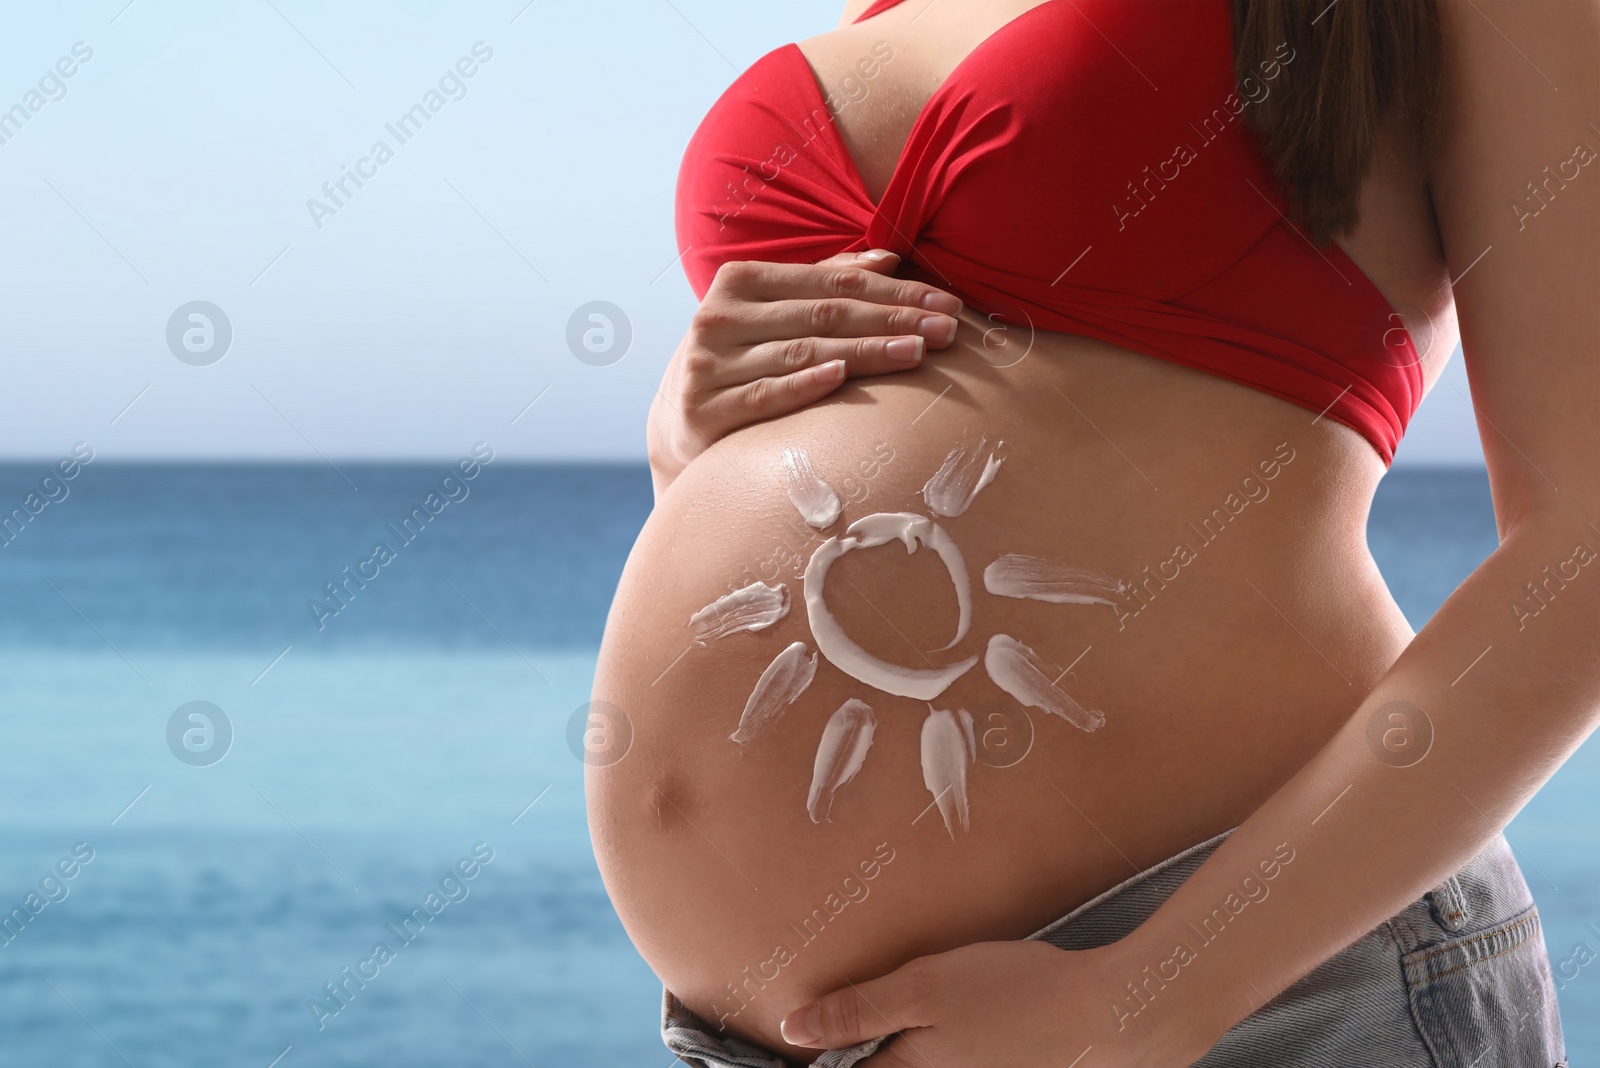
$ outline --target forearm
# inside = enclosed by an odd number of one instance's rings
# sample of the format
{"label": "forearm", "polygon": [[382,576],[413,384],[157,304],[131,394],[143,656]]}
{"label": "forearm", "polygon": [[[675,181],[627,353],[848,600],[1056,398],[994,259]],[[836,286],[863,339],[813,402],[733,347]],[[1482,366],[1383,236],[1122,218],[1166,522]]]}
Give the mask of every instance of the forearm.
{"label": "forearm", "polygon": [[[1147,989],[1145,968],[1177,976],[1142,1001],[1118,980],[1106,1010],[1142,1030],[1216,1039],[1270,998],[1458,870],[1491,840],[1595,727],[1600,697],[1600,533],[1574,508],[1524,521],[1446,602],[1332,741],[1252,815],[1140,929],[1121,943],[1129,984]],[[1432,725],[1432,746],[1421,760],[1386,751],[1369,736],[1369,722],[1387,715],[1397,700],[1419,707]],[[1238,911],[1214,941],[1201,942],[1198,925],[1231,897]],[[1179,969],[1168,963],[1182,945],[1193,954]]]}

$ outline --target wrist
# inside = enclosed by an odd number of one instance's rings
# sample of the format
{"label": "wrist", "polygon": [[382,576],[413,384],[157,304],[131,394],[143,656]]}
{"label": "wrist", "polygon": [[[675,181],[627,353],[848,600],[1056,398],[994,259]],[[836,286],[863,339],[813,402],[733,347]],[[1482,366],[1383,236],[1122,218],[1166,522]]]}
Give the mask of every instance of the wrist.
{"label": "wrist", "polygon": [[1099,963],[1106,1012],[1111,1030],[1125,1041],[1131,1065],[1149,1068],[1190,1065],[1202,1058],[1231,1027],[1218,1011],[1223,999],[1198,975],[1183,964],[1185,939],[1162,930],[1158,914],[1135,931],[1098,951],[1104,955]]}
{"label": "wrist", "polygon": [[650,468],[653,498],[657,505],[672,483],[675,476],[660,469],[652,462]]}
{"label": "wrist", "polygon": [[647,457],[655,496],[658,501],[662,495],[687,466],[687,461],[665,451],[654,448],[647,448]]}
{"label": "wrist", "polygon": [[661,427],[654,409],[652,409],[646,432],[646,454],[655,496],[658,500],[665,491],[687,465],[687,460],[679,456],[677,450],[669,447],[667,434]]}

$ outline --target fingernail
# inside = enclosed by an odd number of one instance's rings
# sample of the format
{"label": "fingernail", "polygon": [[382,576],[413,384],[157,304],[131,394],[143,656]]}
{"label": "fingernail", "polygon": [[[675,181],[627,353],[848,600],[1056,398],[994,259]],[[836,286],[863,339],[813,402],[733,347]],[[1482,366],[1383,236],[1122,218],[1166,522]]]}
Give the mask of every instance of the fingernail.
{"label": "fingernail", "polygon": [[858,253],[858,258],[876,262],[886,260],[895,254],[887,250],[879,249],[870,249]]}
{"label": "fingernail", "polygon": [[925,343],[921,337],[902,337],[889,341],[886,346],[886,355],[890,362],[906,366],[912,366],[917,364],[921,361]]}
{"label": "fingernail", "polygon": [[959,313],[963,307],[963,302],[957,297],[952,294],[940,291],[928,293],[922,300],[922,307],[927,310],[953,315]]}
{"label": "fingernail", "polygon": [[794,1045],[806,1045],[817,1042],[821,1036],[821,1006],[812,1006],[804,1012],[803,1016],[794,1013],[780,1024],[780,1030],[784,1040]]}
{"label": "fingernail", "polygon": [[846,362],[841,360],[835,360],[819,365],[816,369],[815,373],[818,381],[825,384],[840,381],[846,376]]}
{"label": "fingernail", "polygon": [[925,317],[919,321],[916,332],[927,340],[936,344],[946,344],[953,341],[957,326],[955,319],[941,315],[932,315]]}

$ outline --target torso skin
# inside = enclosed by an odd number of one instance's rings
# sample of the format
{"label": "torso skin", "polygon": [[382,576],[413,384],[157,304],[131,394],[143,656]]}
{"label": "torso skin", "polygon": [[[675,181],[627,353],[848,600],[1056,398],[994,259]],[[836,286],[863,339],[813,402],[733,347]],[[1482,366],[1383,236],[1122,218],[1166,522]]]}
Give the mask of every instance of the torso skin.
{"label": "torso skin", "polygon": [[[661,498],[630,556],[605,634],[593,696],[624,711],[634,734],[626,757],[588,772],[589,819],[602,875],[630,936],[666,985],[707,1021],[785,1053],[776,1025],[785,1013],[844,982],[884,974],[913,957],[973,942],[1022,937],[1130,875],[1240,822],[1329,739],[1413,637],[1365,546],[1367,510],[1384,466],[1356,432],[1287,402],[1199,372],[1067,334],[992,335],[969,309],[956,345],[914,372],[850,382],[818,406],[732,434],[690,465]],[[797,445],[847,500],[842,525],[876,511],[925,511],[919,490],[953,446],[1003,437],[1007,462],[965,515],[941,521],[965,554],[974,582],[974,627],[954,650],[933,654],[953,634],[956,601],[937,557],[889,546],[844,557],[828,582],[829,603],[851,636],[880,657],[914,666],[977,654],[996,631],[1019,637],[1060,668],[1078,661],[1061,685],[1106,720],[1092,735],[1035,710],[1033,748],[1014,766],[992,753],[971,772],[971,831],[950,837],[923,784],[918,745],[926,704],[877,692],[822,660],[811,687],[766,734],[744,749],[728,740],[758,674],[786,644],[811,640],[797,576],[824,534],[805,528],[788,499],[780,455]],[[840,129],[872,196],[880,196],[917,108],[952,66],[982,38],[1033,4],[943,0],[911,26],[917,3],[802,43],[825,85],[880,39],[897,54],[868,100],[839,114]],[[1458,336],[1422,166],[1390,136],[1362,192],[1360,227],[1338,242],[1405,317],[1433,385]],[[1145,592],[1120,610],[997,598],[983,592],[981,569],[1002,552],[1047,557],[1121,578]],[[839,792],[830,823],[812,824],[805,807],[817,742],[831,712],[853,696],[877,710],[877,735],[860,774]],[[775,627],[685,651],[690,613],[755,578],[789,585],[794,607]],[[1005,701],[979,665],[933,703],[983,714]],[[829,922],[800,928],[820,908]]]}

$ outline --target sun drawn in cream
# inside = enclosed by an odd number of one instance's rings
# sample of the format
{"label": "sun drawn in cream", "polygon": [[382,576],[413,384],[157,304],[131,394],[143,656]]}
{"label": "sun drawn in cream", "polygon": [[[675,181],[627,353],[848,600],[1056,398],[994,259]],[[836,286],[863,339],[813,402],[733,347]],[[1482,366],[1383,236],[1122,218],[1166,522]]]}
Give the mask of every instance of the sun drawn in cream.
{"label": "sun drawn in cream", "polygon": [[[885,694],[927,702],[929,710],[920,733],[923,779],[951,835],[970,826],[966,776],[978,753],[972,714],[963,708],[939,709],[932,704],[952,683],[978,665],[979,655],[939,663],[935,658],[960,643],[969,633],[972,614],[971,578],[963,553],[938,519],[964,514],[1004,464],[1003,441],[990,449],[983,437],[973,447],[956,446],[922,489],[928,516],[912,511],[874,513],[856,520],[815,549],[804,572],[802,595],[816,651],[797,640],[778,653],[756,681],[730,741],[749,746],[801,696],[814,678],[819,656],[867,687]],[[884,546],[895,540],[910,554],[927,547],[943,562],[957,596],[958,616],[951,642],[926,655],[923,667],[895,664],[869,653],[850,637],[828,609],[824,584],[832,564],[850,552]],[[1008,634],[992,634],[981,657],[989,679],[1022,705],[1055,715],[1087,733],[1104,725],[1103,713],[1084,707],[1062,688],[1033,649]],[[1004,554],[983,570],[984,589],[992,595],[1078,605],[1114,605],[1123,584],[1086,570],[1031,556]],[[861,771],[876,730],[876,716],[867,696],[847,699],[829,718],[818,744],[807,802],[809,816],[817,824],[828,819],[837,793]],[[700,645],[735,633],[763,631],[788,614],[789,588],[757,582],[722,597],[690,617],[693,639]],[[817,474],[804,450],[790,448],[782,455],[791,501],[808,524],[823,531],[837,523],[844,509],[837,493]]]}

